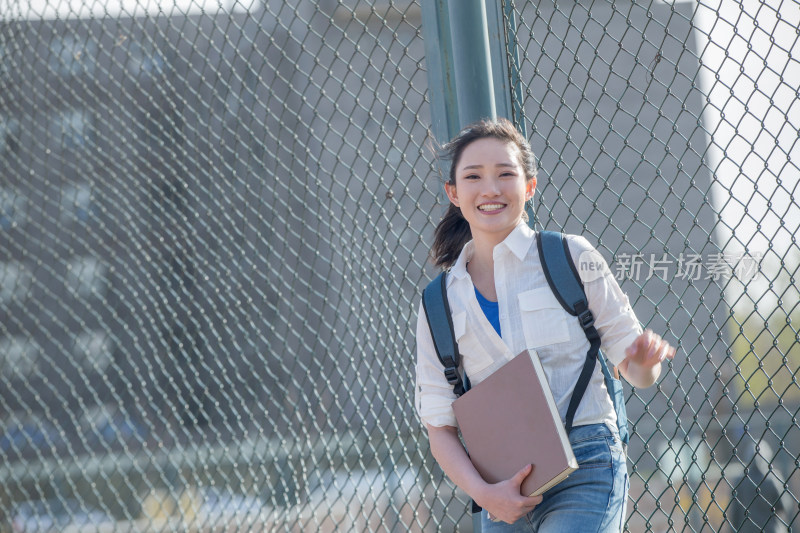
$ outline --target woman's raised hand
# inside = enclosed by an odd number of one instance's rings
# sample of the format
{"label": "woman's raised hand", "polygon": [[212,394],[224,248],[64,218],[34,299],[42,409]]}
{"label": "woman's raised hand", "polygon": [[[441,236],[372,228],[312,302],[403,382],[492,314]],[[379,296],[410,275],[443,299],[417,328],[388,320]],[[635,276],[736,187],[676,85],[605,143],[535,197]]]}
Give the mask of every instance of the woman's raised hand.
{"label": "woman's raised hand", "polygon": [[665,359],[673,359],[677,350],[660,336],[647,328],[641,335],[640,334],[626,350],[626,355],[628,360],[644,368],[652,367],[659,364]]}
{"label": "woman's raised hand", "polygon": [[645,388],[651,386],[659,377],[661,370],[661,362],[667,359],[674,359],[677,350],[660,336],[648,329],[638,336],[625,350],[626,358],[618,367],[620,371],[627,381],[637,388]]}

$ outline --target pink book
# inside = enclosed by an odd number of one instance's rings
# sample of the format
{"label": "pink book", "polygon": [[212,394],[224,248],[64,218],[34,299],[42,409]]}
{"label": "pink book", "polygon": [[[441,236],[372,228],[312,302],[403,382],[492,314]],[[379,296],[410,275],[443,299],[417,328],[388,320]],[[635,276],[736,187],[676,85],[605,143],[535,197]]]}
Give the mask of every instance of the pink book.
{"label": "pink book", "polygon": [[507,480],[529,463],[535,467],[522,484],[521,493],[525,495],[539,495],[566,478],[578,466],[538,356],[534,350],[525,350],[494,373],[455,401],[453,407],[464,442],[473,464],[486,482],[493,483]]}

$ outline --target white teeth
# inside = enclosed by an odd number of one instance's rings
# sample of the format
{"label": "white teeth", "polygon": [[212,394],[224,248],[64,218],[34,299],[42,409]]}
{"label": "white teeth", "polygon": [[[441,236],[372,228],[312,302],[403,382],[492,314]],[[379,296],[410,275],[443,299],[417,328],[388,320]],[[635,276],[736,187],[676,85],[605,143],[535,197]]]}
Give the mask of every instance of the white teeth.
{"label": "white teeth", "polygon": [[500,209],[504,207],[504,205],[502,204],[484,204],[478,207],[478,209],[484,211],[490,211]]}

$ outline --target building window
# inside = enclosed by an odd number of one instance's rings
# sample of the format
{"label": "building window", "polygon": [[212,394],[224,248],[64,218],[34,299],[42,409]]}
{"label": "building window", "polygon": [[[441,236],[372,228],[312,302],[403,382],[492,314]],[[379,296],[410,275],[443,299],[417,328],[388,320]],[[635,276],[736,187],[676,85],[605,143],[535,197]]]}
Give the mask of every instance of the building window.
{"label": "building window", "polygon": [[91,144],[94,139],[93,118],[90,112],[86,110],[73,108],[61,111],[55,118],[51,125],[52,135],[63,148],[72,149],[76,149],[85,147]]}
{"label": "building window", "polygon": [[0,42],[0,82],[10,74],[10,68],[9,64],[10,60],[10,55],[5,45]]}
{"label": "building window", "polygon": [[79,297],[86,298],[93,296],[101,296],[105,293],[106,287],[106,267],[98,258],[91,256],[75,257],[68,265],[67,283],[69,290]]}
{"label": "building window", "polygon": [[30,271],[22,264],[17,262],[4,262],[0,264],[0,303],[6,305],[14,302],[21,303],[27,296],[31,288],[32,278]]}
{"label": "building window", "polygon": [[24,223],[27,210],[27,198],[23,196],[13,189],[10,188],[0,187],[0,229],[7,229],[23,225]]}
{"label": "building window", "polygon": [[16,152],[18,148],[18,139],[20,127],[17,119],[6,117],[0,115],[0,156],[6,153]]}
{"label": "building window", "polygon": [[86,368],[95,370],[101,373],[105,371],[111,362],[113,345],[108,335],[102,330],[88,331],[75,337],[73,353],[77,362],[81,363]]}
{"label": "building window", "polygon": [[0,338],[0,361],[2,361],[0,371],[5,378],[23,378],[29,376],[36,367],[40,353],[40,349],[32,340],[20,335],[10,337]]}
{"label": "building window", "polygon": [[89,218],[95,214],[95,208],[93,194],[91,186],[87,183],[83,183],[75,185],[69,185],[63,190],[61,200],[61,220],[65,222],[72,221],[87,222]]}
{"label": "building window", "polygon": [[135,41],[131,41],[128,49],[129,55],[127,66],[128,73],[133,77],[137,77],[141,75],[148,76],[157,76],[164,72],[166,61],[165,57],[152,42],[142,43]]}
{"label": "building window", "polygon": [[91,75],[94,71],[97,52],[97,44],[87,36],[80,39],[74,35],[65,35],[53,39],[50,44],[49,66],[52,71],[62,76],[76,76],[85,73]]}

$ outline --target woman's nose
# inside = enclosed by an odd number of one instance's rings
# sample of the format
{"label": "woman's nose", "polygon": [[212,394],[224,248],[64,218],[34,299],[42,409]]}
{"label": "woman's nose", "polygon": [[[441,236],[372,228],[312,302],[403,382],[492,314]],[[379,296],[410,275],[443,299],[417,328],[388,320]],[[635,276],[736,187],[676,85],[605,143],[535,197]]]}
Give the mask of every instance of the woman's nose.
{"label": "woman's nose", "polygon": [[497,196],[500,192],[499,185],[497,180],[493,178],[490,178],[483,181],[484,186],[481,193],[485,196]]}

